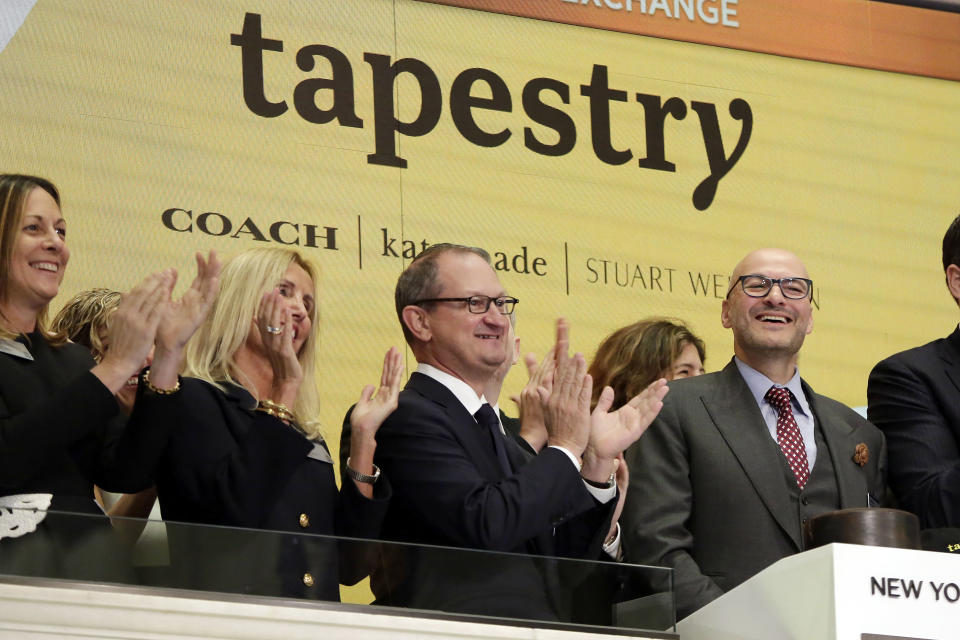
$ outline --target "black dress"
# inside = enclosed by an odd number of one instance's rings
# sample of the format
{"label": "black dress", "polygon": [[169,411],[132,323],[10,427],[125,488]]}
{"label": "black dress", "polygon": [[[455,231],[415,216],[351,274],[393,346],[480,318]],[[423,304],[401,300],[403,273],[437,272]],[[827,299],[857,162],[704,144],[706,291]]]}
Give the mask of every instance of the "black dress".
{"label": "black dress", "polygon": [[[197,589],[339,601],[339,583],[350,584],[366,575],[368,544],[348,545],[318,536],[377,537],[388,503],[391,488],[383,476],[374,486],[374,500],[364,499],[351,479],[342,480],[343,490],[337,490],[331,457],[324,444],[311,441],[295,428],[274,417],[254,410],[257,402],[244,388],[224,383],[225,392],[199,379],[183,378],[181,392],[167,396],[144,396],[152,419],[177,425],[161,462],[156,486],[168,532],[172,564],[180,586]],[[230,527],[199,527],[170,521]]]}

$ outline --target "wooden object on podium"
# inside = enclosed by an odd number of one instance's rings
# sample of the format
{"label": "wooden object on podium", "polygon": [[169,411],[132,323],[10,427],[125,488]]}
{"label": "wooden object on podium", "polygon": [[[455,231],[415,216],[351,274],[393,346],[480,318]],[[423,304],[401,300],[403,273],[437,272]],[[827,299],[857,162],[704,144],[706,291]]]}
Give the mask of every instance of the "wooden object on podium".
{"label": "wooden object on podium", "polygon": [[960,556],[934,552],[834,543],[783,559],[678,623],[677,628],[683,640],[955,640],[960,636]]}
{"label": "wooden object on podium", "polygon": [[887,508],[850,508],[826,513],[810,518],[804,526],[805,548],[810,549],[835,542],[907,549],[921,549],[920,523],[916,515],[905,511]]}

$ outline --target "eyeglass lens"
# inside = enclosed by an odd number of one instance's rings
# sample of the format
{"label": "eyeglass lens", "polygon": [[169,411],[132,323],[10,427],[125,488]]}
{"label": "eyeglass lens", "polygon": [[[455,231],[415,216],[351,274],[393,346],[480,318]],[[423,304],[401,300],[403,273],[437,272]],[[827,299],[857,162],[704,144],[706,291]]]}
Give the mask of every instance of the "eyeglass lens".
{"label": "eyeglass lens", "polygon": [[512,312],[515,304],[513,299],[504,297],[494,298],[480,295],[472,296],[468,299],[469,312],[479,314],[486,313],[489,308],[491,303],[495,304],[498,310],[503,314],[508,314]]}
{"label": "eyeglass lens", "polygon": [[806,280],[799,278],[789,278],[773,279],[760,276],[745,276],[742,281],[742,285],[746,294],[752,297],[763,297],[769,292],[774,284],[777,284],[785,297],[793,299],[801,299],[806,297],[809,293],[809,285]]}

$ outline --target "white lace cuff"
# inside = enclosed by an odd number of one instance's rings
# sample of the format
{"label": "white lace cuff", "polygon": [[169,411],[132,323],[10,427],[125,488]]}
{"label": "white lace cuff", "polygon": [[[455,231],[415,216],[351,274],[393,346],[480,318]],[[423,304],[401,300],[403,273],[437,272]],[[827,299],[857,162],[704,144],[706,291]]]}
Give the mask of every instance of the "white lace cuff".
{"label": "white lace cuff", "polygon": [[35,530],[40,522],[45,518],[52,499],[52,494],[20,494],[18,495],[0,496],[0,539],[20,537]]}

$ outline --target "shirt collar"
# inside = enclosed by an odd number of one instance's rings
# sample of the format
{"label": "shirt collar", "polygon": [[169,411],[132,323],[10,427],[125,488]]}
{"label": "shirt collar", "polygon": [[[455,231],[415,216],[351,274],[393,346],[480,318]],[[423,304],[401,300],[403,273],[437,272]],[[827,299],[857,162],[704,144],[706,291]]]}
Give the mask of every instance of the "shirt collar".
{"label": "shirt collar", "polygon": [[745,363],[735,356],[734,361],[739,371],[759,406],[766,402],[765,395],[771,386],[784,387],[791,391],[795,400],[794,403],[804,415],[810,416],[811,412],[803,390],[799,370],[795,369],[794,374],[787,384],[782,385],[775,383],[763,374]]}
{"label": "shirt collar", "polygon": [[467,410],[473,416],[487,400],[482,395],[478,396],[474,390],[464,381],[449,374],[431,365],[424,363],[418,363],[417,372],[427,376],[441,384],[449,390]]}
{"label": "shirt collar", "polygon": [[5,338],[1,338],[0,341],[0,352],[6,353],[25,360],[34,360],[33,356],[25,345],[20,341]]}

